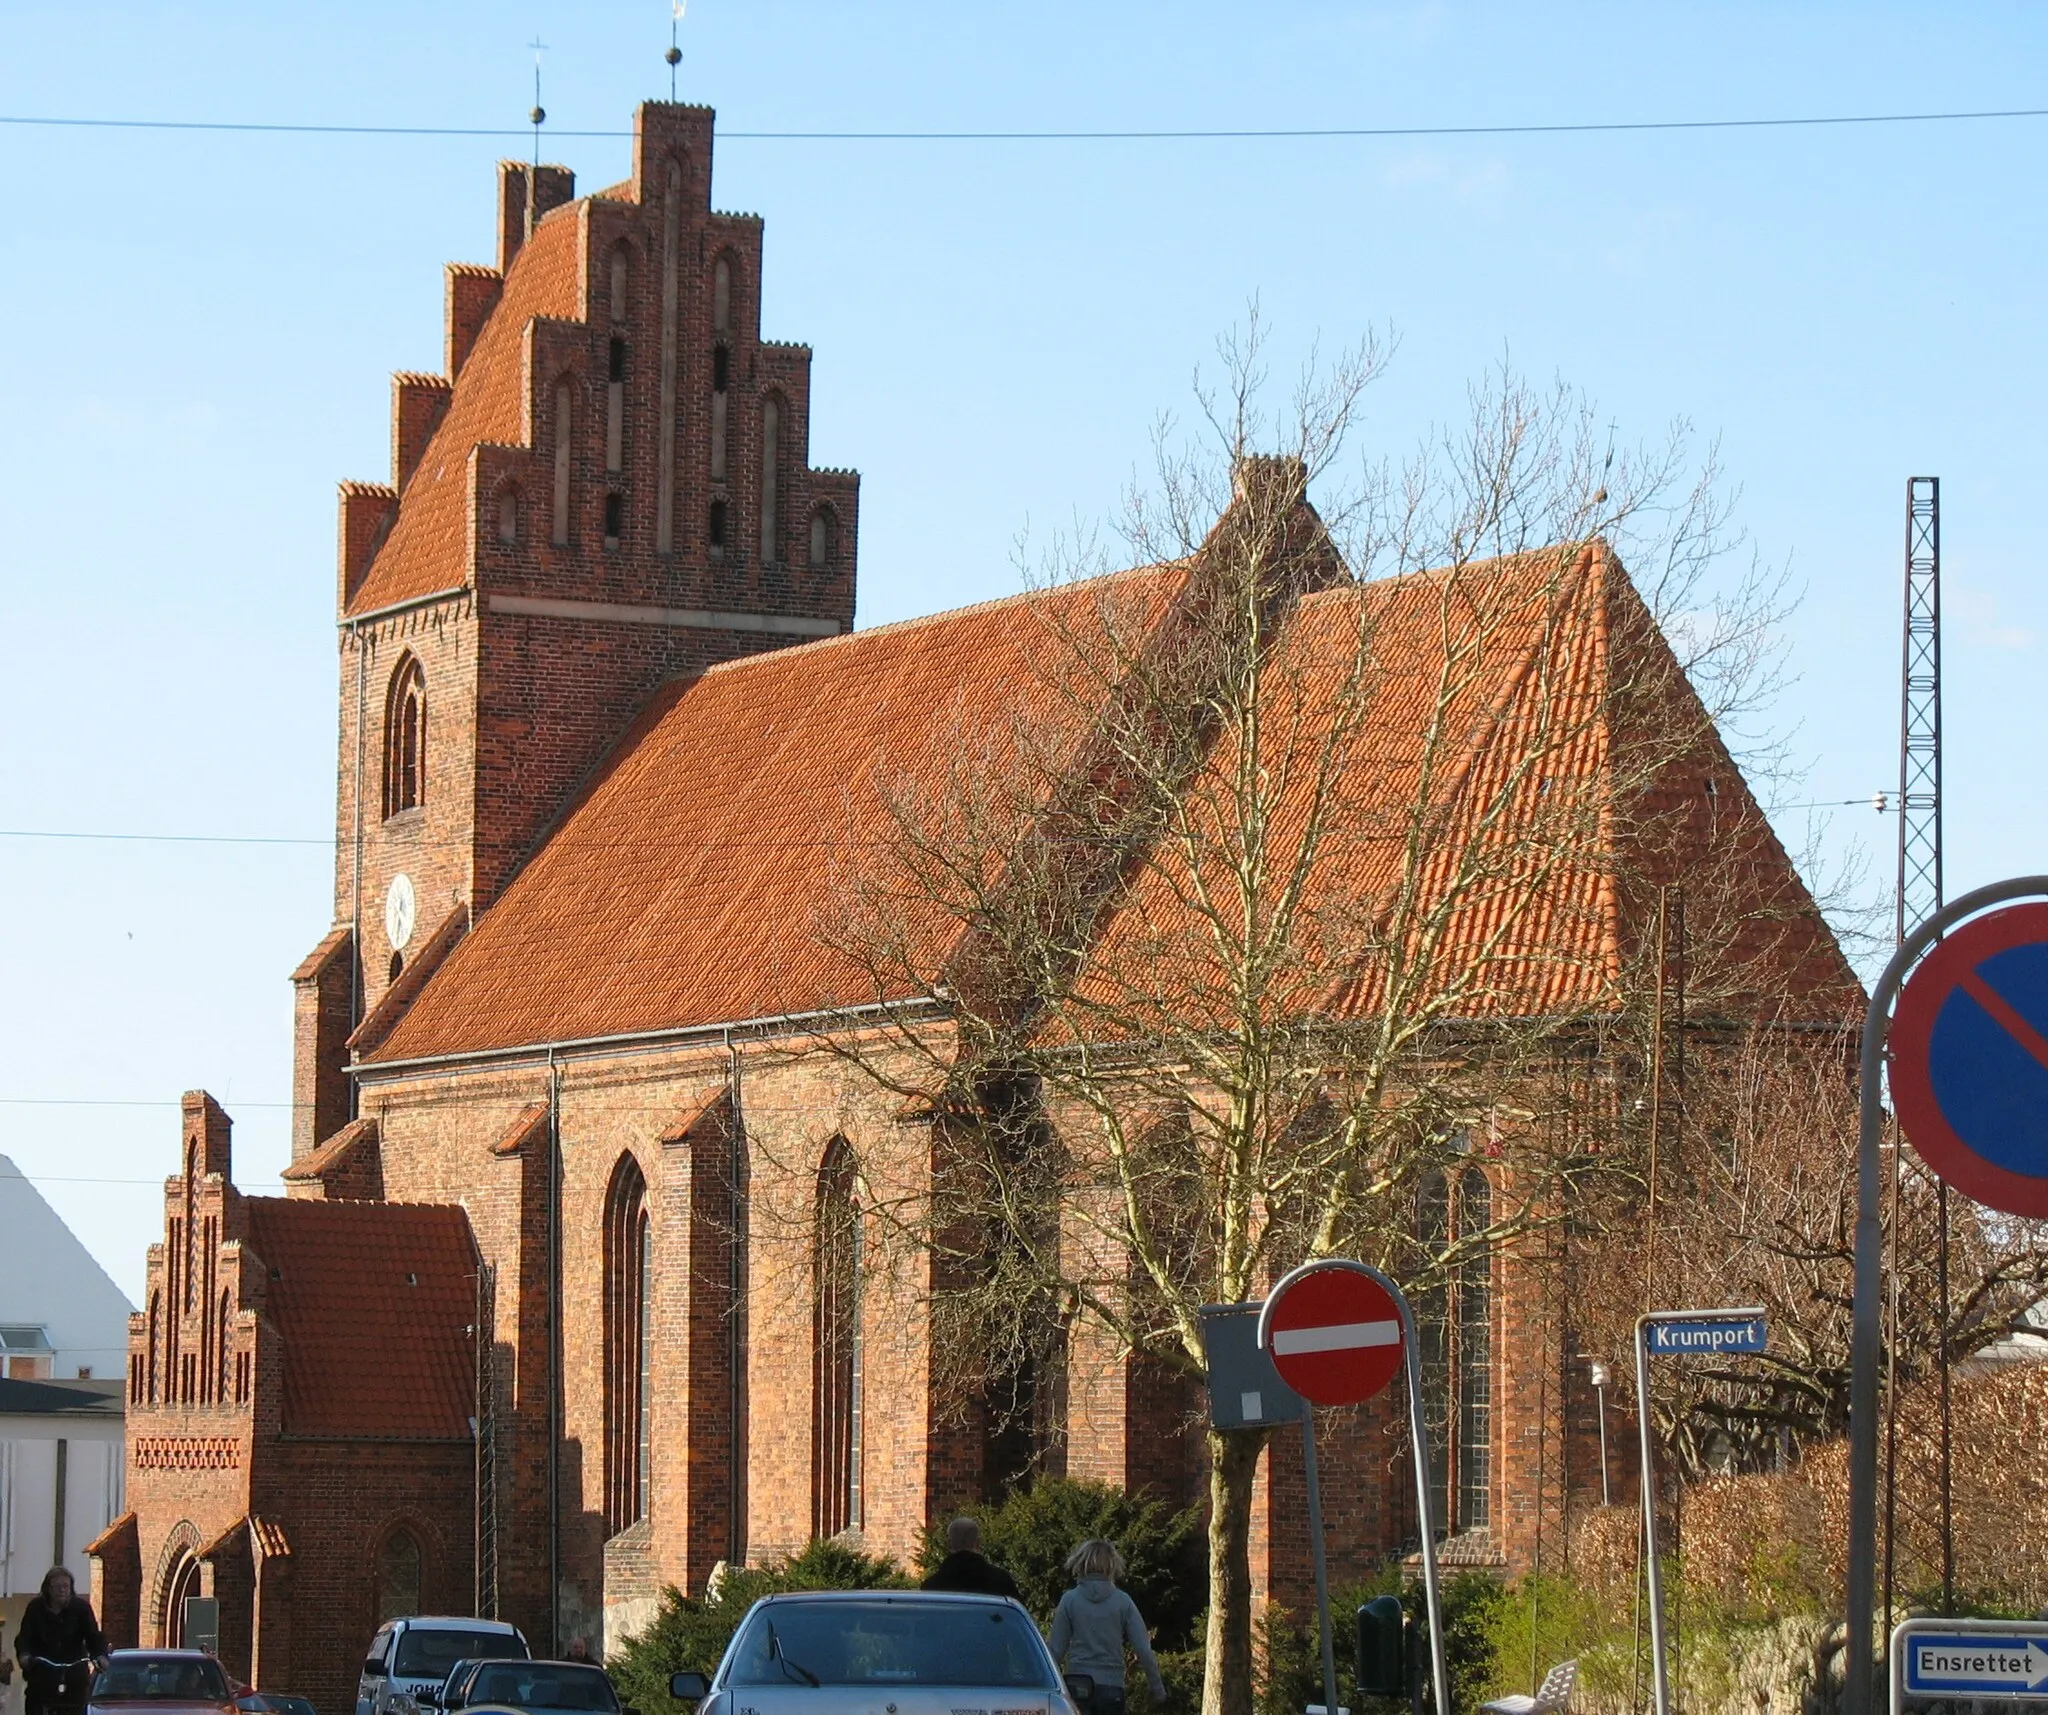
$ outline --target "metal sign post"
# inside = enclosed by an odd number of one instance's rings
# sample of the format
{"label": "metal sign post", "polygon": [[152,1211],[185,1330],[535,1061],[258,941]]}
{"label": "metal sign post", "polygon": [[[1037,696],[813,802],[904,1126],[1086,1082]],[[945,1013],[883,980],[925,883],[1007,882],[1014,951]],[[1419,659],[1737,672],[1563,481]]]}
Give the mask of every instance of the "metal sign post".
{"label": "metal sign post", "polygon": [[1871,991],[1861,1042],[1857,1204],[1851,1358],[1850,1467],[1845,1715],[1874,1715],[1871,1648],[1874,1641],[1876,1545],[1878,1380],[1882,1340],[1880,1321],[1883,1264],[1880,1207],[1882,1181],[1883,1078],[1892,1005],[1907,972],[1950,927],[1988,908],[2021,898],[2048,896],[2048,875],[2018,878],[1976,889],[1934,914],[1902,941]]}
{"label": "metal sign post", "polygon": [[1765,1312],[1759,1307],[1734,1309],[1665,1311],[1648,1313],[1636,1322],[1635,1357],[1641,1474],[1640,1490],[1652,1641],[1654,1698],[1657,1715],[1670,1715],[1668,1667],[1657,1522],[1655,1461],[1649,1402],[1649,1360],[1652,1355],[1714,1355],[1763,1352],[1767,1345]]}
{"label": "metal sign post", "polygon": [[1906,1620],[1891,1633],[1890,1668],[1892,1715],[1901,1715],[1908,1700],[2037,1700],[2048,1694],[2048,1623],[1981,1620],[1949,1620],[1929,1617]]}
{"label": "metal sign post", "polygon": [[1355,1404],[1381,1391],[1398,1368],[1405,1368],[1421,1534],[1421,1553],[1437,1715],[1452,1715],[1437,1572],[1426,1419],[1413,1314],[1400,1288],[1380,1270],[1355,1260],[1333,1258],[1302,1264],[1276,1284],[1258,1315],[1258,1346],[1272,1355],[1277,1373],[1306,1401],[1302,1417],[1309,1483],[1310,1533],[1318,1596],[1326,1715],[1337,1715],[1333,1641],[1313,1436],[1313,1405]]}

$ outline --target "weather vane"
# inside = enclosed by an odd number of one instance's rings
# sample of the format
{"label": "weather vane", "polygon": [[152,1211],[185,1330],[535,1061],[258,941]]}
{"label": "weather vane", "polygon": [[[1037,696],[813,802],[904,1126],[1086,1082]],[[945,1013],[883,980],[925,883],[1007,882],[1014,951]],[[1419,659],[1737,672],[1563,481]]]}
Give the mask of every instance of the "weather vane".
{"label": "weather vane", "polygon": [[534,86],[534,102],[530,114],[530,120],[534,128],[534,166],[538,167],[540,154],[540,128],[547,117],[541,99],[541,57],[547,45],[537,36],[529,45],[535,52]]}
{"label": "weather vane", "polygon": [[671,0],[671,43],[664,56],[670,72],[671,92],[671,102],[676,101],[677,91],[676,83],[677,71],[682,55],[678,42],[679,25],[685,14],[686,0]]}

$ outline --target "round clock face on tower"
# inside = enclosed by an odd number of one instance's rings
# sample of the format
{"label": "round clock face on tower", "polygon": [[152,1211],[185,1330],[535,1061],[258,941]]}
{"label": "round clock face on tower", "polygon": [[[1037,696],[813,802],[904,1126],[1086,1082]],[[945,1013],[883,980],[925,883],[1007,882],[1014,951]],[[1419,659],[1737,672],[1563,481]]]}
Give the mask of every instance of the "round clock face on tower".
{"label": "round clock face on tower", "polygon": [[402,951],[409,942],[415,925],[416,903],[414,887],[408,875],[401,873],[394,877],[388,890],[385,906],[385,924],[388,941],[394,951]]}

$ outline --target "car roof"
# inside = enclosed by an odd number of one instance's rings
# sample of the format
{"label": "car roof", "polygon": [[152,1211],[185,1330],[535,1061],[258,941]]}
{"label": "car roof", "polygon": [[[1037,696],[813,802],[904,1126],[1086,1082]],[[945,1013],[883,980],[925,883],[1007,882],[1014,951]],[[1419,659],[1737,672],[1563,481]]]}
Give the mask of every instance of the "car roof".
{"label": "car roof", "polygon": [[518,1629],[508,1622],[499,1620],[448,1615],[403,1616],[389,1623],[411,1629],[456,1630],[482,1631],[507,1635],[518,1635]]}
{"label": "car roof", "polygon": [[1022,1604],[1010,1597],[974,1592],[937,1591],[917,1589],[875,1588],[778,1592],[758,1598],[757,1605],[821,1602],[868,1601],[902,1602],[923,1605],[1004,1605],[1022,1608]]}
{"label": "car roof", "polygon": [[218,1659],[207,1651],[188,1648],[155,1648],[133,1647],[109,1651],[108,1659],[138,1657],[201,1660],[213,1660]]}

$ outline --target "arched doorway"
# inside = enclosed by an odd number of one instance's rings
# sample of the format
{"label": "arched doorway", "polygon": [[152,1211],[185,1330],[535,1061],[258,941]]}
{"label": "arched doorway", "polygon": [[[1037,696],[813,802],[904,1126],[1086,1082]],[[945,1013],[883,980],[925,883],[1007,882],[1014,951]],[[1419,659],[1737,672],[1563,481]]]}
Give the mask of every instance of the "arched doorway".
{"label": "arched doorway", "polygon": [[166,1579],[163,1608],[160,1618],[159,1632],[167,1648],[185,1648],[184,1621],[186,1599],[200,1594],[199,1561],[190,1549],[181,1549]]}

